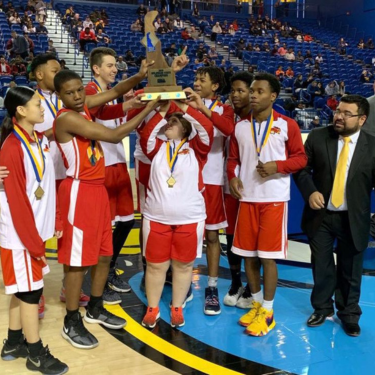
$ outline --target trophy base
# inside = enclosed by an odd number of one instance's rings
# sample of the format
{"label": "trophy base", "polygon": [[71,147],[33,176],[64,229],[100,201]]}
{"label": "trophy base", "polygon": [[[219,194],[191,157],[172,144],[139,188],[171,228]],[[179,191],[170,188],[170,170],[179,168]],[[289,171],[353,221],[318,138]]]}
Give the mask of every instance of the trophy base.
{"label": "trophy base", "polygon": [[161,96],[161,100],[172,100],[176,99],[177,100],[186,99],[186,93],[183,91],[181,86],[161,86],[157,87],[153,86],[155,87],[145,87],[144,92],[144,96],[142,97],[142,101],[149,101],[157,99],[158,96]]}

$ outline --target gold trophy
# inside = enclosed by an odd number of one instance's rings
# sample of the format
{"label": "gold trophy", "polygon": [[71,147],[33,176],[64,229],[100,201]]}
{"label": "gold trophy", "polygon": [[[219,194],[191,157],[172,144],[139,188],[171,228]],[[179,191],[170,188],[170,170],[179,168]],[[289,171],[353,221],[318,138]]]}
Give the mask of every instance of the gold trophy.
{"label": "gold trophy", "polygon": [[176,85],[176,81],[175,72],[168,65],[162,53],[160,40],[156,37],[155,29],[153,22],[158,15],[158,11],[152,11],[147,13],[144,20],[145,28],[145,36],[141,42],[146,48],[146,58],[148,63],[154,61],[153,69],[148,69],[148,86],[143,89],[145,94],[142,99],[144,101],[148,101],[156,99],[160,95],[162,100],[186,99],[186,95],[181,86]]}

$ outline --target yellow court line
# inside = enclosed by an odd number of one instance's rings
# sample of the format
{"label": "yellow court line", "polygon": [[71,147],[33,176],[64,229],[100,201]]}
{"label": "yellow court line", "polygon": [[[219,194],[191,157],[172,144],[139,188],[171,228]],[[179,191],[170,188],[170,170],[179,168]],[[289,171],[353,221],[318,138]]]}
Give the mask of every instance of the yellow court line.
{"label": "yellow court line", "polygon": [[105,305],[106,309],[112,313],[127,320],[127,324],[124,329],[137,339],[163,354],[187,366],[207,374],[222,375],[243,375],[243,374],[223,367],[203,359],[175,346],[172,344],[162,339],[147,329],[143,327],[132,318],[118,305]]}

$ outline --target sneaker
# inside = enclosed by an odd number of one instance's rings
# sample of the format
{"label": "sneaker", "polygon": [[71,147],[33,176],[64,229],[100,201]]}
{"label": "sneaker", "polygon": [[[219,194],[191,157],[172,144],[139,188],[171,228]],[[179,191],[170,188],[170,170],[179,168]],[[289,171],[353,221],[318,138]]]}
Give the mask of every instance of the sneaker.
{"label": "sneaker", "polygon": [[160,314],[159,307],[148,307],[147,310],[146,314],[143,319],[141,323],[142,325],[143,326],[147,328],[153,328],[157,325],[156,324],[160,318]]}
{"label": "sneaker", "polygon": [[33,358],[28,356],[26,366],[30,371],[38,371],[43,374],[50,375],[62,375],[69,371],[69,367],[51,354],[48,345],[41,350],[38,356]]}
{"label": "sneaker", "polygon": [[80,349],[91,349],[96,347],[99,345],[98,341],[86,328],[83,323],[81,314],[78,311],[72,318],[68,319],[65,316],[63,329],[61,333],[62,337],[65,339],[73,346]]}
{"label": "sneaker", "polygon": [[[192,284],[191,284],[188,291],[187,295],[182,305],[182,308],[185,308],[186,307],[186,303],[192,301],[194,296],[193,293],[192,288]],[[171,309],[172,305],[172,301],[171,299],[169,306]]]}
{"label": "sneaker", "polygon": [[23,336],[19,343],[13,346],[9,344],[7,339],[4,339],[3,343],[4,345],[1,352],[1,356],[2,360],[7,361],[16,360],[14,359],[21,358],[26,358],[28,355],[27,345],[24,338]]}
{"label": "sneaker", "polygon": [[[90,297],[85,294],[84,293],[82,289],[81,290],[79,304],[80,307],[86,307],[90,299]],[[65,287],[62,287],[60,291],[60,300],[61,302],[66,303],[66,298]]]}
{"label": "sneaker", "polygon": [[218,291],[217,287],[207,287],[205,290],[205,298],[204,313],[207,315],[217,315],[221,313],[220,303],[219,300],[218,295]]}
{"label": "sneaker", "polygon": [[121,296],[116,292],[110,288],[109,288],[107,284],[104,289],[102,299],[103,297],[103,303],[108,305],[112,305],[119,304],[122,302]]}
{"label": "sneaker", "polygon": [[38,313],[39,319],[43,319],[44,318],[45,308],[45,300],[44,295],[42,295],[39,300],[38,309]]}
{"label": "sneaker", "polygon": [[237,305],[236,304],[238,300],[242,294],[243,293],[243,289],[242,285],[236,286],[235,287],[232,283],[226,295],[225,296],[223,301],[224,305],[233,307]]}
{"label": "sneaker", "polygon": [[274,315],[273,310],[269,311],[262,307],[260,307],[256,316],[249,326],[246,328],[245,333],[252,336],[263,336],[267,334],[275,327],[276,323],[274,319]]}
{"label": "sneaker", "polygon": [[182,306],[180,307],[172,307],[171,310],[171,325],[173,328],[177,328],[181,327],[185,325],[185,322],[183,314],[183,310]]}
{"label": "sneaker", "polygon": [[252,306],[249,312],[245,314],[239,319],[238,323],[242,326],[246,327],[250,325],[255,318],[261,306],[261,303],[253,301],[252,302]]}
{"label": "sneaker", "polygon": [[111,268],[108,275],[108,281],[107,281],[109,288],[117,292],[124,293],[130,292],[131,288],[129,284],[119,276],[118,271],[116,268]]}
{"label": "sneaker", "polygon": [[247,284],[245,288],[243,288],[243,292],[236,304],[236,307],[243,309],[247,309],[251,308],[253,299],[251,293],[249,285]]}
{"label": "sneaker", "polygon": [[115,315],[106,310],[103,305],[99,305],[92,308],[89,306],[84,317],[84,320],[89,323],[97,323],[101,324],[107,328],[114,329],[121,329],[126,326],[126,320]]}

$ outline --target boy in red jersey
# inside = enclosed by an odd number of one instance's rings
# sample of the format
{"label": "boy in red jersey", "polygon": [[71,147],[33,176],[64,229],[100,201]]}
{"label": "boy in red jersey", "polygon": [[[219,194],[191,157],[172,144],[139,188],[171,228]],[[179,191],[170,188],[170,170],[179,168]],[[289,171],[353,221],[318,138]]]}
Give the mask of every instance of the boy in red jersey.
{"label": "boy in red jersey", "polygon": [[65,236],[59,244],[59,262],[70,266],[65,281],[67,314],[64,320],[62,336],[75,347],[88,349],[98,346],[98,341],[84,326],[78,309],[79,293],[87,267],[92,266],[92,279],[90,300],[85,316],[85,322],[102,324],[108,328],[117,329],[124,327],[126,321],[111,314],[103,307],[102,293],[108,276],[109,266],[112,256],[112,231],[108,195],[104,185],[105,169],[103,152],[99,140],[115,143],[119,142],[134,129],[158,104],[154,101],[147,104],[144,110],[130,121],[113,129],[109,129],[102,125],[91,121],[88,108],[102,105],[122,95],[140,82],[146,75],[148,65],[143,61],[139,74],[121,82],[112,89],[96,95],[86,97],[81,78],[74,72],[67,70],[59,72],[55,77],[54,84],[59,97],[63,102],[65,108],[58,112],[54,125],[54,135],[67,167],[67,177],[60,186],[58,197],[61,207],[61,215],[64,225]]}

